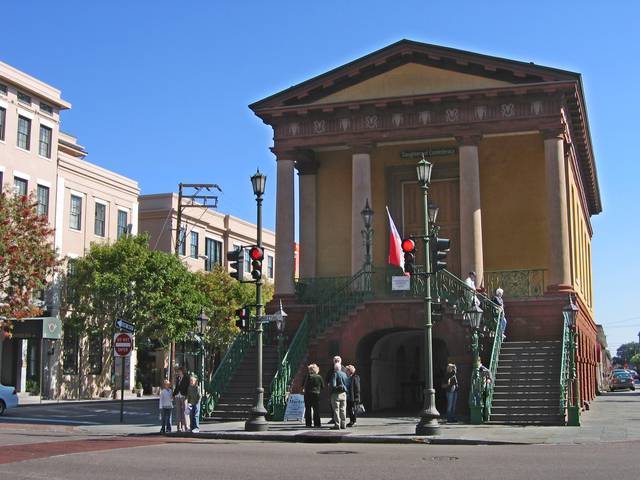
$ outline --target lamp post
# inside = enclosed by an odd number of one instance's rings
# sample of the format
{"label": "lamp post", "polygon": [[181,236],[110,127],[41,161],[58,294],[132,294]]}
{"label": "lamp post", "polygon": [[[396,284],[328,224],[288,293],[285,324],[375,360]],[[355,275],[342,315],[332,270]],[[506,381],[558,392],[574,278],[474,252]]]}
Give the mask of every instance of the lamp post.
{"label": "lamp post", "polygon": [[282,307],[282,302],[280,299],[280,307],[278,311],[273,315],[273,320],[275,321],[276,327],[278,334],[278,361],[281,363],[284,349],[285,338],[284,334],[287,314],[284,311]]}
{"label": "lamp post", "polygon": [[198,327],[198,331],[200,342],[200,370],[199,374],[200,380],[200,387],[201,395],[204,396],[204,383],[205,361],[205,354],[204,337],[206,330],[207,324],[209,320],[208,316],[204,313],[204,307],[202,307],[199,316],[197,320]]}
{"label": "lamp post", "polygon": [[[245,431],[264,431],[268,430],[268,425],[266,419],[266,410],[264,406],[264,389],[262,384],[263,356],[263,327],[261,319],[262,313],[262,287],[263,283],[262,276],[255,281],[256,287],[256,307],[257,355],[257,372],[256,403],[249,413],[250,417],[245,423]],[[258,171],[251,177],[251,181],[257,205],[257,246],[262,249],[262,198],[265,192],[266,180],[266,176]]]}
{"label": "lamp post", "polygon": [[563,308],[563,313],[565,313],[571,333],[570,336],[570,377],[572,384],[572,401],[567,410],[567,422],[568,426],[580,426],[580,389],[579,378],[577,374],[576,355],[577,357],[577,324],[578,308],[575,304],[571,296],[569,296],[569,304]]}
{"label": "lamp post", "polygon": [[480,364],[479,345],[479,329],[482,321],[483,313],[479,306],[474,303],[470,310],[464,313],[464,317],[468,322],[472,330],[472,355],[473,359],[472,376],[472,383],[470,403],[470,420],[472,424],[481,424],[483,420],[484,383],[479,371]]}
{"label": "lamp post", "polygon": [[439,433],[438,419],[440,415],[435,404],[435,391],[433,385],[432,346],[432,320],[431,277],[429,273],[430,259],[430,227],[428,191],[433,163],[426,160],[424,156],[417,166],[417,173],[418,183],[423,192],[424,208],[424,265],[425,277],[424,314],[424,347],[425,375],[424,404],[420,416],[420,420],[416,426],[416,435],[435,435]]}
{"label": "lamp post", "polygon": [[372,239],[373,235],[372,222],[374,211],[370,208],[369,203],[367,198],[364,209],[361,212],[362,220],[363,218],[364,228],[361,232],[363,239],[365,249],[364,272],[370,272],[372,268],[371,247]]}

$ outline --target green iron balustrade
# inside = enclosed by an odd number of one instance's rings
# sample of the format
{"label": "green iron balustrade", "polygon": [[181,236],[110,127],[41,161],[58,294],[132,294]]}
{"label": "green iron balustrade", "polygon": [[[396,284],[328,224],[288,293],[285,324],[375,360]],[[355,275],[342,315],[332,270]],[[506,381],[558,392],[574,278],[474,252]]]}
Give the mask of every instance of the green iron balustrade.
{"label": "green iron balustrade", "polygon": [[226,390],[232,378],[237,367],[242,361],[247,351],[249,350],[256,344],[257,336],[255,331],[252,329],[240,333],[235,339],[222,359],[213,376],[210,382],[205,382],[205,393],[202,402],[202,418],[211,417],[221,396]]}
{"label": "green iron balustrade", "polygon": [[487,287],[488,291],[493,293],[498,288],[502,288],[511,298],[534,297],[538,297],[544,295],[545,285],[545,269],[532,269],[526,270],[521,270],[484,271],[484,280]]}
{"label": "green iron balustrade", "polygon": [[567,415],[567,411],[569,404],[569,399],[571,382],[572,352],[572,333],[569,327],[569,320],[566,312],[563,312],[563,325],[562,348],[560,370],[560,399],[559,406],[561,416],[565,417]]}
{"label": "green iron balustrade", "polygon": [[373,294],[372,283],[372,272],[360,271],[347,282],[337,286],[332,293],[325,295],[325,301],[316,305],[306,313],[284,356],[272,381],[269,389],[270,397],[267,408],[268,414],[271,420],[283,420],[286,407],[287,394],[304,358],[307,354],[310,335],[316,336],[354,309]]}
{"label": "green iron balustrade", "polygon": [[335,292],[351,282],[352,276],[340,276],[338,277],[300,278],[295,282],[295,293],[298,303],[305,304],[315,304],[320,303],[327,298],[331,297]]}

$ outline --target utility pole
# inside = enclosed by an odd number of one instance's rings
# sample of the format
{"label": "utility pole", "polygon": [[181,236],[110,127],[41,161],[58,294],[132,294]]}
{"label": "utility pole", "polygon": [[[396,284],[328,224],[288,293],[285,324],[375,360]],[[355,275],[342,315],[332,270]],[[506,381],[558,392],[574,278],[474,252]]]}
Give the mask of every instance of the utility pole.
{"label": "utility pole", "polygon": [[[179,258],[180,252],[181,242],[186,242],[186,229],[184,238],[182,238],[182,228],[181,228],[183,212],[185,208],[205,208],[203,209],[217,208],[218,204],[218,196],[206,193],[215,189],[222,193],[221,189],[217,184],[197,183],[190,184],[180,182],[178,192],[178,202],[176,214],[176,226],[174,254]],[[172,341],[170,348],[169,371],[169,380],[173,382],[175,358],[175,341]],[[186,195],[184,189],[191,189]],[[183,203],[184,199],[188,199],[189,202]]]}

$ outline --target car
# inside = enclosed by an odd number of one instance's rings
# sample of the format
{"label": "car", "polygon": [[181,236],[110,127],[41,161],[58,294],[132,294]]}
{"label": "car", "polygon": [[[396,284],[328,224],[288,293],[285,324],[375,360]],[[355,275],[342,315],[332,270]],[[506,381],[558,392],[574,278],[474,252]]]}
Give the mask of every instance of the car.
{"label": "car", "polygon": [[5,386],[0,383],[0,415],[4,414],[5,410],[9,408],[13,408],[17,407],[19,403],[17,393],[15,387]]}
{"label": "car", "polygon": [[613,371],[609,378],[609,390],[612,392],[616,390],[625,389],[635,390],[633,378],[628,372],[624,371]]}

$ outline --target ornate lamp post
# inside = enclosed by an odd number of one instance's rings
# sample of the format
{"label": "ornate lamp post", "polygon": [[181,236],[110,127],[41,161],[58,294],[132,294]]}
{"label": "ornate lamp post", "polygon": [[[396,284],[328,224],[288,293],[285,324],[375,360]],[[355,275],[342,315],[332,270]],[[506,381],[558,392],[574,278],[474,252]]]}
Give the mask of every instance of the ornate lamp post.
{"label": "ornate lamp post", "polygon": [[418,183],[423,192],[424,202],[424,270],[426,274],[425,283],[424,308],[424,348],[425,370],[424,404],[420,416],[420,420],[416,426],[416,435],[435,435],[439,433],[438,419],[440,415],[435,405],[435,391],[433,385],[432,346],[432,320],[431,277],[428,273],[430,268],[430,247],[429,242],[430,226],[428,192],[433,164],[423,157],[417,166],[417,173]]}
{"label": "ornate lamp post", "polygon": [[364,209],[360,212],[363,219],[364,228],[361,232],[363,238],[365,249],[365,254],[364,269],[366,272],[370,272],[372,268],[371,248],[373,233],[372,222],[374,211],[370,208],[369,203],[367,198]]}
{"label": "ornate lamp post", "polygon": [[[266,419],[266,410],[264,406],[264,389],[262,385],[263,341],[262,306],[262,290],[263,280],[260,278],[256,280],[256,311],[257,345],[258,350],[257,361],[257,375],[256,398],[256,404],[250,411],[250,417],[245,423],[245,430],[250,431],[264,431],[268,430],[268,425]],[[262,198],[265,192],[266,180],[266,176],[258,171],[251,178],[252,185],[257,204],[257,246],[262,249]]]}
{"label": "ornate lamp post", "polygon": [[282,307],[282,302],[280,299],[280,307],[278,311],[273,315],[273,320],[275,321],[278,334],[278,353],[279,363],[282,359],[284,348],[285,338],[284,334],[287,314],[284,311]]}
{"label": "ornate lamp post", "polygon": [[200,371],[199,373],[201,394],[204,395],[204,383],[205,361],[205,352],[204,337],[206,330],[207,324],[209,320],[208,316],[204,313],[204,308],[201,308],[201,311],[197,320],[198,329],[198,333],[200,340]]}
{"label": "ornate lamp post", "polygon": [[470,419],[472,424],[481,424],[483,420],[484,383],[479,371],[480,364],[479,345],[479,329],[482,321],[483,313],[479,306],[474,303],[471,309],[463,314],[472,329],[472,354],[473,358],[472,377],[472,385],[470,399]]}
{"label": "ornate lamp post", "polygon": [[569,297],[569,304],[564,307],[563,312],[566,316],[569,328],[571,332],[570,336],[571,340],[570,345],[570,377],[572,384],[572,401],[567,410],[568,417],[566,422],[570,426],[580,426],[580,389],[579,378],[577,374],[576,358],[577,354],[577,318],[579,310],[570,295]]}

